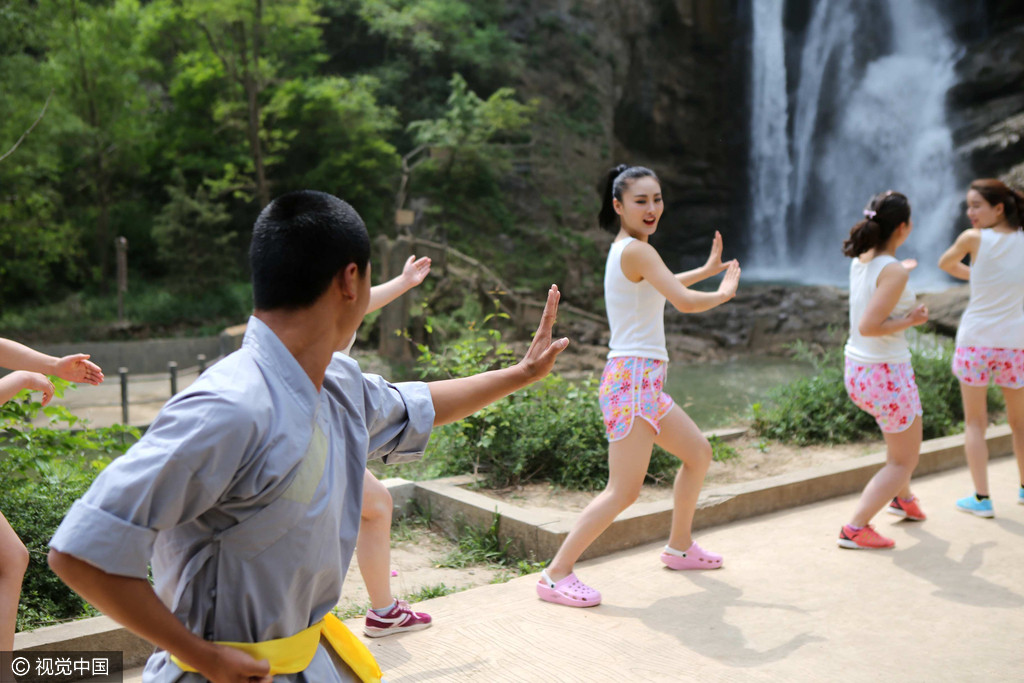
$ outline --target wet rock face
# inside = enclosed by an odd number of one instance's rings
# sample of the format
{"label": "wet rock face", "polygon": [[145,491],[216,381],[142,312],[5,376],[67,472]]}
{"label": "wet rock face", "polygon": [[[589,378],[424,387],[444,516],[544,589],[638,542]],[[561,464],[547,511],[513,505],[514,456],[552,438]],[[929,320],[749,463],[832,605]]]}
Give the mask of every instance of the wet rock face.
{"label": "wet rock face", "polygon": [[964,166],[964,175],[972,177],[1004,176],[1024,159],[1024,3],[988,2],[981,25],[974,28],[973,35],[956,67],[958,83],[947,95],[954,142]]}
{"label": "wet rock face", "polygon": [[[793,344],[799,341],[813,348],[828,348],[843,343],[848,333],[848,295],[846,291],[832,287],[792,287],[768,285],[741,287],[736,298],[724,305],[701,314],[682,314],[670,308],[666,312],[666,332],[670,339],[679,336],[703,340],[695,355],[707,357],[749,354],[788,355]],[[670,348],[670,355],[688,357],[692,344],[684,344],[677,348]]]}
{"label": "wet rock face", "polygon": [[697,265],[695,254],[705,256],[715,229],[722,230],[727,242],[740,240],[746,200],[746,144],[747,140],[745,27],[740,12],[748,0],[530,0],[517,5],[518,13],[507,28],[511,35],[532,44],[523,86],[524,95],[539,96],[554,117],[574,116],[582,127],[581,114],[593,111],[593,118],[577,138],[562,132],[550,155],[552,163],[537,171],[544,183],[553,187],[567,180],[586,187],[587,201],[597,200],[597,184],[612,162],[649,166],[661,177],[667,207],[654,242],[671,268],[679,270]]}

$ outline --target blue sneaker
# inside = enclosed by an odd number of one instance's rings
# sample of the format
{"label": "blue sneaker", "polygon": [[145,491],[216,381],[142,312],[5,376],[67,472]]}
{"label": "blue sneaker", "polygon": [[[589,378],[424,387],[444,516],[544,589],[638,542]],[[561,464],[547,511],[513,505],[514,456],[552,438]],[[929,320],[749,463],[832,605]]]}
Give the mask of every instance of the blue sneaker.
{"label": "blue sneaker", "polygon": [[980,517],[989,518],[995,517],[991,499],[978,500],[974,495],[971,495],[957,500],[956,507],[962,511],[970,513]]}
{"label": "blue sneaker", "polygon": [[1024,505],[1024,486],[1023,486],[1018,489],[1018,495],[1017,500],[1018,504],[1023,505]]}

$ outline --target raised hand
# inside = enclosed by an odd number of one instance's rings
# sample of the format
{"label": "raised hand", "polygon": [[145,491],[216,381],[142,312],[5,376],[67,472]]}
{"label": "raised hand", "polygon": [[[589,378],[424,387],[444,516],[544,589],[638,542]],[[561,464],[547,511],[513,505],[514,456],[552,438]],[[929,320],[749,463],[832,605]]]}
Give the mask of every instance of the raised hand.
{"label": "raised hand", "polygon": [[906,318],[911,322],[912,326],[920,325],[928,321],[929,313],[927,306],[923,304],[921,304],[907,314]]}
{"label": "raised hand", "polygon": [[713,275],[718,273],[727,268],[728,264],[722,262],[721,258],[723,251],[723,240],[720,232],[716,230],[708,259],[704,267]]}
{"label": "raised hand", "polygon": [[16,371],[11,375],[16,377],[21,390],[37,391],[42,392],[41,405],[46,406],[50,401],[54,394],[54,389],[53,385],[46,375],[39,373],[28,371]]}
{"label": "raised hand", "polygon": [[69,381],[97,385],[105,379],[100,367],[88,360],[90,356],[86,354],[73,354],[59,359],[55,366],[54,374],[62,379]]}
{"label": "raised hand", "polygon": [[520,366],[525,370],[531,381],[535,381],[544,377],[550,372],[558,354],[568,346],[569,340],[564,337],[552,342],[552,329],[557,317],[557,311],[560,293],[556,285],[552,285],[549,290],[544,310],[539,325],[532,342],[524,357],[520,362]]}
{"label": "raised hand", "polygon": [[734,259],[730,261],[725,265],[726,273],[717,291],[726,297],[726,301],[731,300],[735,295],[738,287],[741,271],[738,261]]}
{"label": "raised hand", "polygon": [[428,257],[422,257],[418,259],[413,255],[407,259],[404,265],[401,277],[410,289],[421,284],[429,272],[431,267],[431,259]]}
{"label": "raised hand", "polygon": [[910,271],[917,267],[918,263],[916,259],[909,258],[901,261],[901,265],[908,271]]}

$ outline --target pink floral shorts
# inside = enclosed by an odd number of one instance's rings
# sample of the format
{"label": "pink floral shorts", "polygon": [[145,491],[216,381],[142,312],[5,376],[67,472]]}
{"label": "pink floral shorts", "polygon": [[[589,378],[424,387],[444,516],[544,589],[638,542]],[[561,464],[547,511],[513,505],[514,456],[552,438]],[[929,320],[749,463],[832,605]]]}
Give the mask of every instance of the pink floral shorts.
{"label": "pink floral shorts", "polygon": [[954,375],[963,383],[972,386],[987,386],[990,379],[998,386],[1010,389],[1024,388],[1024,349],[1015,349],[968,346],[964,347],[958,346],[955,351],[952,367]]}
{"label": "pink floral shorts", "polygon": [[640,417],[650,423],[656,433],[660,433],[660,420],[670,411],[674,404],[673,399],[662,391],[667,365],[666,361],[636,357],[617,357],[608,360],[601,379],[599,394],[599,401],[603,416],[608,440],[612,442],[620,440],[630,433],[635,417]]}
{"label": "pink floral shorts", "polygon": [[912,367],[909,362],[868,364],[856,362],[847,358],[845,362],[844,379],[847,393],[856,405],[874,418],[884,433],[896,433],[904,431],[912,425],[916,416],[923,414],[922,407]]}

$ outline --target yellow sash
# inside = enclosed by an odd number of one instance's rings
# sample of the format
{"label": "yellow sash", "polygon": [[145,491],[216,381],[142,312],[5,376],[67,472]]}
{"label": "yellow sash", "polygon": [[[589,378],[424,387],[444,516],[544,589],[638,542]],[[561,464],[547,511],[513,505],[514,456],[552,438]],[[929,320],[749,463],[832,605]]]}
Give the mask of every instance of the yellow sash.
{"label": "yellow sash", "polygon": [[[220,645],[228,646],[245,652],[257,660],[267,659],[270,666],[270,675],[298,673],[306,669],[315,655],[320,636],[324,636],[337,654],[364,683],[379,683],[382,679],[382,672],[369,649],[333,614],[329,613],[319,622],[289,637],[254,643],[227,642],[217,641]],[[194,672],[198,671],[171,654],[172,661],[184,671]]]}

